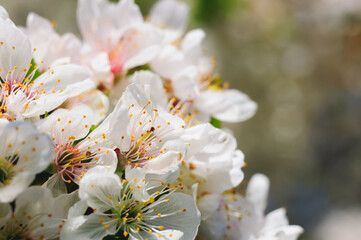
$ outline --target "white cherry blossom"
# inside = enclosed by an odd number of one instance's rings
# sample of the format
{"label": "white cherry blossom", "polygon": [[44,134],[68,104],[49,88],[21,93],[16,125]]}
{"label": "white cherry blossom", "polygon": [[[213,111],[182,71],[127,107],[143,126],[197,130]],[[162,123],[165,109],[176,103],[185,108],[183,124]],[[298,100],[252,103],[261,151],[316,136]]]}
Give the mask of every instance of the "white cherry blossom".
{"label": "white cherry blossom", "polygon": [[34,54],[34,61],[39,64],[39,70],[43,72],[47,70],[48,67],[66,63],[72,63],[86,66],[92,71],[92,80],[94,80],[97,85],[107,85],[107,82],[110,76],[110,64],[106,52],[98,52],[100,53],[90,52],[89,50],[73,33],[67,33],[63,35],[59,35],[54,29],[54,24],[48,20],[34,13],[30,13],[27,18],[26,26],[23,30],[28,36],[31,43],[37,50]]}
{"label": "white cherry blossom", "polygon": [[[86,201],[89,207],[93,208],[93,213],[87,216],[79,216],[70,219],[64,227],[61,239],[94,239],[92,240],[101,239],[108,235],[115,235],[128,237],[133,240],[153,240],[157,239],[170,240],[176,239],[191,240],[195,238],[200,220],[200,216],[198,211],[192,198],[186,194],[175,192],[176,189],[169,188],[165,185],[154,180],[147,180],[145,175],[140,174],[141,170],[127,168],[130,171],[137,171],[136,178],[129,178],[121,180],[116,174],[103,174],[99,171],[86,174],[80,183],[80,190],[79,195],[82,200]],[[131,173],[127,175],[132,177],[135,175]],[[147,195],[141,197],[142,192]],[[138,190],[144,188],[144,192]],[[154,182],[159,183],[154,186]]]}
{"label": "white cherry blossom", "polygon": [[70,109],[80,104],[85,104],[92,109],[92,110],[94,114],[94,123],[97,124],[101,123],[106,117],[108,113],[110,106],[109,100],[107,96],[99,90],[95,89],[93,90],[86,91],[74,97],[68,99],[63,105],[65,108]]}
{"label": "white cherry blossom", "polygon": [[67,219],[69,210],[78,200],[77,192],[70,194],[65,194],[54,198],[49,190],[43,187],[33,186],[26,190],[18,196],[15,202],[15,209],[13,212],[9,203],[0,203],[0,240],[19,239],[37,239],[41,240],[50,239],[58,239],[60,235],[63,226]]}
{"label": "white cherry blossom", "polygon": [[251,179],[245,196],[235,193],[226,193],[222,195],[216,194],[209,194],[205,195],[198,200],[197,204],[202,214],[202,224],[200,228],[200,240],[206,239],[245,240],[296,240],[303,230],[300,226],[293,225],[289,225],[288,220],[285,213],[285,209],[281,208],[264,215],[268,193],[269,185],[269,181],[267,177],[261,174],[256,174]]}
{"label": "white cherry blossom", "polygon": [[40,134],[32,124],[28,122],[13,122],[6,124],[1,124],[0,135],[1,142],[0,147],[0,202],[11,202],[22,192],[28,187],[35,178],[35,175],[45,170],[50,163],[52,158],[53,148],[51,141],[47,136]]}
{"label": "white cherry blossom", "polygon": [[76,105],[71,110],[63,109],[58,109],[38,124],[38,128],[43,132],[48,134],[52,137],[54,146],[54,155],[52,164],[52,168],[55,173],[47,182],[47,186],[52,189],[55,194],[66,193],[66,188],[65,183],[75,182],[77,185],[83,175],[92,168],[99,165],[106,166],[114,170],[116,169],[117,163],[116,153],[112,150],[113,145],[110,140],[108,119],[89,134],[91,128],[94,122],[94,115],[92,110],[86,105]]}
{"label": "white cherry blossom", "polygon": [[159,51],[161,42],[163,38],[161,31],[152,25],[144,22],[143,17],[138,7],[133,0],[122,0],[117,3],[108,2],[107,0],[80,0],[77,11],[78,22],[82,35],[88,45],[92,48],[94,52],[106,52],[109,58],[112,73],[116,76],[122,75],[132,68],[138,66],[143,65],[155,58]]}
{"label": "white cherry blossom", "polygon": [[244,164],[244,155],[241,151],[236,149],[237,146],[235,138],[230,134],[220,129],[215,128],[209,124],[201,124],[193,127],[187,128],[182,136],[182,140],[188,144],[186,156],[182,162],[181,172],[178,181],[184,184],[187,188],[191,188],[194,184],[198,184],[198,195],[203,195],[209,193],[223,193],[223,192],[239,185],[243,179],[244,174],[241,169]]}
{"label": "white cherry blossom", "polygon": [[52,67],[38,77],[36,77],[36,67],[31,62],[34,53],[38,49],[32,48],[28,38],[22,31],[18,29],[10,19],[4,19],[0,18],[0,83],[0,118],[5,118],[11,120],[35,117],[45,114],[46,111],[50,111],[62,104],[67,98],[77,95],[86,90],[93,88],[94,85],[90,79],[89,71],[81,66],[71,64]]}
{"label": "white cherry blossom", "polygon": [[149,90],[148,85],[143,85],[135,83],[128,86],[114,111],[110,124],[111,130],[111,136],[119,151],[120,162],[125,165],[140,166],[147,170],[148,173],[165,173],[178,166],[183,156],[184,146],[183,142],[179,138],[182,133],[185,124],[182,119],[167,112],[161,109],[157,109],[152,102],[152,94]]}
{"label": "white cherry blossom", "polygon": [[247,120],[255,114],[257,106],[248,96],[235,89],[230,90],[225,86],[220,84],[219,80],[214,75],[215,65],[213,59],[208,57],[204,56],[203,51],[202,42],[205,37],[204,31],[199,29],[190,31],[186,34],[178,46],[172,45],[165,45],[159,55],[151,63],[152,70],[170,82],[169,92],[189,108],[194,108],[203,114],[208,115],[208,119],[212,116],[222,121],[231,122],[238,122]]}
{"label": "white cherry blossom", "polygon": [[150,12],[149,18],[149,22],[158,27],[163,29],[164,33],[164,43],[172,43],[180,39],[184,33],[187,27],[189,14],[189,8],[187,4],[178,0],[159,0],[153,7]]}

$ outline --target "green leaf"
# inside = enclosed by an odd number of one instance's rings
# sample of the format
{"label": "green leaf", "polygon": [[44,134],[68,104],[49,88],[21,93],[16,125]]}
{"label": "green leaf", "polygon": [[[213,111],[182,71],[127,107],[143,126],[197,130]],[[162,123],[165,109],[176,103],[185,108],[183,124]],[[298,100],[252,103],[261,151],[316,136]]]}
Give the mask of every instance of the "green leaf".
{"label": "green leaf", "polygon": [[226,19],[234,13],[238,11],[235,11],[245,5],[246,1],[244,0],[194,0],[194,5],[195,3],[193,17],[197,21],[202,22],[206,24],[211,24],[221,22]]}
{"label": "green leaf", "polygon": [[214,126],[216,128],[222,128],[222,122],[216,118],[212,117],[211,116],[210,124]]}
{"label": "green leaf", "polygon": [[45,170],[45,172],[51,174],[51,175],[56,173],[57,172],[56,168],[57,167],[52,164],[50,164]]}
{"label": "green leaf", "polygon": [[76,140],[77,141],[74,141],[73,145],[75,146],[76,145],[87,137],[91,132],[95,130],[98,126],[94,125],[92,125],[88,133],[84,138]]}
{"label": "green leaf", "polygon": [[138,71],[147,70],[151,70],[150,66],[147,64],[144,65],[135,67],[129,70],[128,71],[126,75],[129,76],[133,74]]}
{"label": "green leaf", "polygon": [[31,62],[31,66],[28,71],[26,75],[26,77],[27,79],[30,75],[31,74],[33,73],[33,75],[31,79],[28,80],[31,80],[31,82],[35,80],[35,79],[41,75],[40,71],[39,70],[35,68],[36,64],[36,63],[34,59],[32,59]]}

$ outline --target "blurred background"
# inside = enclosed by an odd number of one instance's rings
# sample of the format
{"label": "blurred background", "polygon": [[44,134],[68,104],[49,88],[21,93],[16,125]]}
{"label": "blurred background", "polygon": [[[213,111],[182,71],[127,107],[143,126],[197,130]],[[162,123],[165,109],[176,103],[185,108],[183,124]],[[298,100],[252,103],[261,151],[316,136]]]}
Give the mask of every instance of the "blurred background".
{"label": "blurred background", "polygon": [[[304,227],[305,231],[300,240],[361,240],[361,57],[361,0],[188,0],[192,10],[189,29],[200,27],[205,29],[207,35],[206,44],[209,54],[216,57],[218,65],[218,72],[226,82],[230,82],[230,87],[239,89],[247,94],[260,105],[255,117],[241,124],[225,125],[234,131],[240,148],[244,151],[249,166],[245,169],[247,180],[253,173],[260,172],[269,176],[271,183],[269,210],[283,206],[287,208],[290,222]],[[57,31],[61,33],[70,32],[79,33],[76,21],[76,0],[0,0],[0,4],[7,9],[11,17],[17,25],[24,25],[27,14],[32,11],[57,23]],[[137,0],[146,15],[155,0]]]}

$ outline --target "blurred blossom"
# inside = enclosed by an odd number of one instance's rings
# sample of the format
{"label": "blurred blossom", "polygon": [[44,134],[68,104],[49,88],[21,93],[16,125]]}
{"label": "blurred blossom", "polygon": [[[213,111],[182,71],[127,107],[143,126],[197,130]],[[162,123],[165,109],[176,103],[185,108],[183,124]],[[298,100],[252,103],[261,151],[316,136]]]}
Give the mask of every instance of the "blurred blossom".
{"label": "blurred blossom", "polygon": [[[253,119],[238,125],[224,125],[231,128],[238,140],[238,144],[245,154],[248,167],[244,170],[246,176],[258,171],[268,175],[272,183],[272,190],[270,194],[270,208],[273,209],[281,203],[285,203],[291,221],[305,226],[306,231],[301,240],[361,240],[361,209],[332,210],[331,206],[338,208],[345,205],[360,205],[361,197],[360,157],[361,149],[361,0],[223,0],[184,0],[192,7],[189,30],[198,27],[204,28],[207,35],[204,48],[216,56],[217,64],[216,72],[220,74],[224,82],[229,82],[231,88],[243,89],[258,104],[259,110]],[[33,11],[57,23],[56,32],[63,33],[68,31],[79,33],[75,21],[75,12],[76,0],[63,0],[61,4],[54,0],[48,0],[48,5],[39,0],[0,0],[1,4],[9,10],[11,18],[19,25],[25,25],[25,19],[28,12]],[[150,7],[156,0],[138,0],[143,13],[147,14]],[[322,215],[327,215],[314,232],[317,222]]]}
{"label": "blurred blossom", "polygon": [[271,124],[270,128],[272,129],[275,135],[279,140],[284,141],[291,141],[301,133],[303,129],[303,116],[300,112],[297,107],[284,107],[282,108],[277,108],[272,115]]}
{"label": "blurred blossom", "polygon": [[285,51],[281,61],[282,68],[284,72],[288,75],[294,76],[297,77],[304,77],[312,73],[313,72],[315,63],[312,55],[308,49],[306,47],[302,46],[292,45],[294,46],[289,46]]}
{"label": "blurred blossom", "polygon": [[320,224],[316,230],[316,238],[319,240],[357,240],[361,239],[361,210],[358,206],[354,208],[344,209],[340,209],[334,210],[325,217]]}
{"label": "blurred blossom", "polygon": [[338,18],[344,17],[347,15],[358,14],[361,10],[361,2],[358,0],[318,0],[320,1],[316,1],[315,8],[318,13],[323,16],[326,16]]}

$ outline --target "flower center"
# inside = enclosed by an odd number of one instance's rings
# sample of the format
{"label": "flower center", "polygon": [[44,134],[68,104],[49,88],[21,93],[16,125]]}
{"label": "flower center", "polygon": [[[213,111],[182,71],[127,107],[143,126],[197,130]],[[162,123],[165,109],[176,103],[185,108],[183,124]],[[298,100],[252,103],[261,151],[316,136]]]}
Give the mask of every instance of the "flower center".
{"label": "flower center", "polygon": [[136,204],[133,200],[131,201],[129,200],[121,203],[119,202],[116,206],[116,207],[111,209],[113,216],[114,219],[118,219],[117,225],[119,226],[121,231],[123,232],[128,228],[136,229],[139,225],[142,215],[140,211],[144,205],[145,204]]}
{"label": "flower center", "polygon": [[95,166],[91,161],[93,158],[96,162],[99,158],[92,153],[88,151],[85,152],[80,150],[79,148],[75,147],[71,144],[67,144],[65,145],[61,145],[55,146],[55,160],[53,164],[58,174],[60,174],[63,180],[64,181],[69,183],[73,181],[75,182],[80,180],[85,173],[88,168]]}
{"label": "flower center", "polygon": [[13,169],[14,167],[14,165],[10,163],[6,160],[2,158],[0,158],[0,187],[9,183],[12,178],[15,174]]}
{"label": "flower center", "polygon": [[18,69],[18,67],[14,66],[12,71],[9,71],[6,76],[0,77],[0,118],[5,118],[14,122],[15,118],[14,114],[9,112],[7,103],[9,102],[9,97],[12,95],[16,95],[18,94],[23,95],[21,100],[27,101],[28,103],[24,105],[22,110],[20,110],[24,112],[28,106],[30,100],[38,99],[38,95],[40,94],[40,91],[32,91],[33,86],[32,82],[35,77],[37,70],[37,65],[29,64],[28,68],[22,69]]}
{"label": "flower center", "polygon": [[15,218],[10,218],[10,219],[4,226],[0,227],[0,240],[33,240],[28,230],[28,226],[23,224],[18,221],[15,216]]}
{"label": "flower center", "polygon": [[143,166],[146,161],[156,157],[155,155],[158,155],[153,151],[151,151],[152,145],[155,141],[157,138],[154,133],[154,127],[152,127],[143,134],[140,135],[140,139],[136,141],[136,140],[132,138],[131,147],[128,152],[121,152],[119,156],[120,158],[120,162],[125,161],[125,163],[134,165],[137,164],[136,166]]}
{"label": "flower center", "polygon": [[138,33],[134,30],[127,33],[126,32],[126,36],[122,36],[117,44],[113,50],[108,53],[112,73],[116,76],[118,76],[122,73],[124,65],[129,58],[134,55],[138,48],[137,44],[133,41],[134,36]]}

